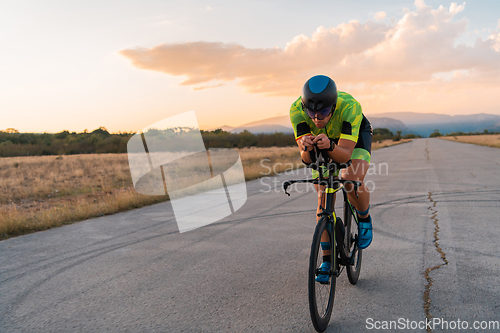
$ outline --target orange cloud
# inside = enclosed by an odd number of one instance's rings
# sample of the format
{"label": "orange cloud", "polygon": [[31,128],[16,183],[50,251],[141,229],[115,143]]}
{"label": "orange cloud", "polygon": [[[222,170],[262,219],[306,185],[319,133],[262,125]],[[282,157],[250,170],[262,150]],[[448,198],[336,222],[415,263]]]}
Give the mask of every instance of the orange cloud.
{"label": "orange cloud", "polygon": [[380,11],[374,14],[374,18],[377,20],[382,20],[386,17],[386,13],[384,11]]}
{"label": "orange cloud", "polygon": [[[436,75],[450,72],[450,80],[485,83],[500,86],[500,27],[487,40],[477,39],[473,46],[456,45],[457,38],[465,34],[467,26],[466,19],[454,21],[454,16],[464,10],[464,5],[451,4],[449,8],[441,6],[435,10],[428,6],[422,0],[416,0],[414,11],[407,11],[396,24],[369,21],[363,24],[357,21],[352,21],[327,29],[320,26],[310,38],[304,35],[297,36],[282,49],[250,49],[240,45],[211,42],[196,42],[158,45],[151,48],[122,49],[121,54],[130,59],[135,67],[163,72],[170,75],[187,77],[182,85],[198,85],[213,82],[220,83],[235,80],[249,92],[283,96],[296,95],[307,78],[316,74],[327,74],[343,86],[375,85],[389,87],[394,84],[417,83],[436,83]],[[457,75],[458,71],[468,75]]]}

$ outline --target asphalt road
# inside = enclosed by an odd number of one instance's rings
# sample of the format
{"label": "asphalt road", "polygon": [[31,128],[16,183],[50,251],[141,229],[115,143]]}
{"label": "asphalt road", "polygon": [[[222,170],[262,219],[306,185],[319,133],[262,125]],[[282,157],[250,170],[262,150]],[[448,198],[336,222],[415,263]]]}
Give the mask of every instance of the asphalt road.
{"label": "asphalt road", "polygon": [[[11,239],[0,242],[0,332],[313,332],[307,301],[307,270],[310,245],[315,225],[315,192],[298,186],[289,198],[281,190],[281,181],[304,176],[305,170],[299,170],[294,174],[247,182],[248,196],[246,204],[231,216],[215,224],[179,234],[169,202]],[[393,331],[408,331],[401,323],[411,326],[428,317],[450,321],[466,321],[470,329],[475,321],[500,320],[500,231],[498,218],[500,202],[500,150],[434,139],[420,139],[412,142],[378,150],[373,153],[374,167],[366,178],[373,189],[371,211],[374,221],[374,242],[364,253],[360,280],[356,286],[349,285],[345,272],[338,278],[334,312],[327,332],[351,332],[374,331],[386,321],[397,321],[398,325]],[[446,331],[435,325],[433,332]]]}

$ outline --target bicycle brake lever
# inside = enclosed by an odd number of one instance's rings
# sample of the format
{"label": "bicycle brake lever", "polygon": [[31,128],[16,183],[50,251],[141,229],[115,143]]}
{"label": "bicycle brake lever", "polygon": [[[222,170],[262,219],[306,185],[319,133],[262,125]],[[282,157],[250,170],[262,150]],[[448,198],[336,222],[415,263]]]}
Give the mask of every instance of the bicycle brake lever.
{"label": "bicycle brake lever", "polygon": [[354,191],[356,198],[359,198],[357,190],[358,190],[358,188],[361,184],[360,182],[356,181],[345,181],[351,184],[353,186],[354,190]]}
{"label": "bicycle brake lever", "polygon": [[356,198],[359,198],[357,190],[358,190],[358,189],[360,185],[361,187],[362,183],[357,181],[354,183],[354,187],[355,193]]}

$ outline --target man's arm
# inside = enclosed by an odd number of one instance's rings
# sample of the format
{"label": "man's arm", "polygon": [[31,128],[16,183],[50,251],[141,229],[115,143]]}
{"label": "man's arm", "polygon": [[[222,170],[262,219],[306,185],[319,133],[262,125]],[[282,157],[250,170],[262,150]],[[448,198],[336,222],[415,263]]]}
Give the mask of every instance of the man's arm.
{"label": "man's arm", "polygon": [[328,150],[332,143],[334,146],[333,151],[328,151],[328,154],[332,160],[338,163],[346,163],[351,157],[353,150],[356,145],[356,142],[346,139],[340,139],[338,144],[336,144],[332,141],[324,134],[320,134],[316,136],[311,135],[302,137],[296,141],[299,147],[302,160],[306,163],[311,163],[312,161],[309,152],[313,149],[315,142],[318,148]]}
{"label": "man's arm", "polygon": [[312,135],[307,135],[300,138],[296,141],[298,146],[299,147],[302,160],[306,163],[310,163],[312,162],[311,157],[309,152],[314,149],[313,148],[314,146],[313,139],[316,138]]}
{"label": "man's arm", "polygon": [[330,149],[331,145],[334,145],[332,151],[328,151],[328,154],[332,160],[338,163],[346,163],[351,157],[353,150],[356,146],[356,142],[346,139],[340,139],[338,144],[336,144],[332,141],[324,134],[320,134],[312,140],[312,144],[317,143],[318,148],[327,150]]}
{"label": "man's arm", "polygon": [[304,163],[308,163],[312,162],[309,152],[313,149],[313,145],[312,141],[314,137],[311,132],[310,128],[301,112],[301,98],[299,97],[292,105],[290,109],[290,118],[294,132],[296,142],[300,150],[301,157]]}

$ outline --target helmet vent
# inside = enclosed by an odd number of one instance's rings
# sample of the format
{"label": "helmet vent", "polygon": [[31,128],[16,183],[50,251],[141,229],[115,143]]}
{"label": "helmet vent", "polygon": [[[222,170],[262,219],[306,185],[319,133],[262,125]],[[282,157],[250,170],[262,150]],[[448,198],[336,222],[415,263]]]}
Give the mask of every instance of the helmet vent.
{"label": "helmet vent", "polygon": [[309,87],[312,93],[321,93],[327,86],[330,80],[330,78],[326,76],[322,75],[317,75],[309,80]]}
{"label": "helmet vent", "polygon": [[311,78],[304,84],[301,97],[303,105],[307,107],[310,111],[319,111],[328,107],[336,105],[337,101],[337,89],[334,81],[326,76],[322,75],[318,75]]}

